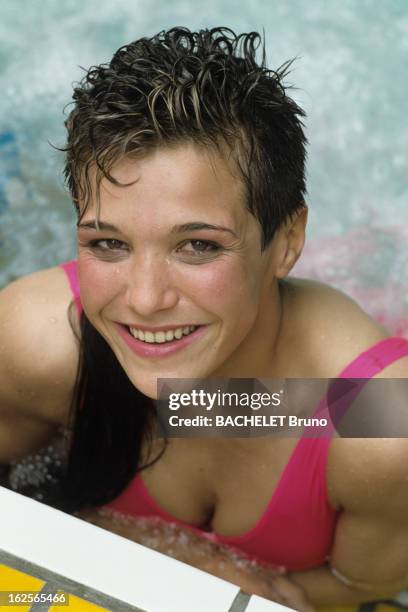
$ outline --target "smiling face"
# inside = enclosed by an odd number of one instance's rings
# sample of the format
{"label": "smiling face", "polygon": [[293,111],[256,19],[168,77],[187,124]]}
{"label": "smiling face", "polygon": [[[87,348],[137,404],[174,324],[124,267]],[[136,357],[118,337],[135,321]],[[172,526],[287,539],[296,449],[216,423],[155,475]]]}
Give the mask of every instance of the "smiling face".
{"label": "smiling face", "polygon": [[261,231],[258,222],[244,207],[244,185],[227,161],[219,154],[192,144],[157,149],[142,159],[120,161],[111,174],[122,183],[137,182],[127,187],[116,186],[104,179],[101,184],[99,230],[95,229],[95,205],[90,202],[78,229],[78,252],[81,299],[88,318],[109,344],[132,383],[147,396],[156,398],[157,378],[188,378],[261,376],[273,351],[280,324],[280,301],[276,275],[282,256],[282,242],[274,239],[270,247],[261,253]]}

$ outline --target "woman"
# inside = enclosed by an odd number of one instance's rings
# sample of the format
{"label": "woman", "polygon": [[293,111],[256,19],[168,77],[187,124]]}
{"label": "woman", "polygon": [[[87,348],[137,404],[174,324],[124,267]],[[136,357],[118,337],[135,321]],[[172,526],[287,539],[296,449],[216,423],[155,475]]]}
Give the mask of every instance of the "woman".
{"label": "woman", "polygon": [[[282,83],[289,64],[274,72],[256,63],[257,33],[238,36],[225,28],[193,32],[177,27],[119,49],[109,64],[91,68],[74,93],[75,105],[67,121],[68,136],[65,175],[78,215],[78,262],[35,273],[12,284],[0,293],[2,336],[0,462],[6,463],[43,447],[60,427],[69,437],[69,460],[61,479],[47,494],[48,502],[137,540],[152,526],[158,548],[168,552],[166,523],[174,523],[172,554],[240,585],[244,589],[307,611],[313,605],[362,602],[397,593],[408,583],[408,490],[405,476],[408,447],[404,439],[256,438],[172,439],[165,442],[152,436],[156,421],[154,405],[158,378],[407,378],[408,342],[389,335],[344,294],[322,284],[287,277],[302,251],[307,217],[304,170],[306,140],[302,128],[303,111],[288,97]],[[97,512],[102,505],[124,516],[147,517],[153,521],[117,525],[110,515]],[[259,563],[259,568],[231,561],[230,548]],[[181,546],[183,532],[189,533],[194,547]]]}

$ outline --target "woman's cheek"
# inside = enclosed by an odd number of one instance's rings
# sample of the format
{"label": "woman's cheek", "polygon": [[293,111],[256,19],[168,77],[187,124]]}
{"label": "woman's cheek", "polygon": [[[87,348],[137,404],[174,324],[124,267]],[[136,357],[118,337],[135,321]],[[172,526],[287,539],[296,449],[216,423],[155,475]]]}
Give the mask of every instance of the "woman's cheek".
{"label": "woman's cheek", "polygon": [[89,256],[84,256],[78,258],[78,273],[81,296],[81,300],[86,311],[92,312],[110,303],[110,302],[120,289],[121,285],[121,272],[119,267],[111,263],[101,262]]}
{"label": "woman's cheek", "polygon": [[223,303],[227,304],[230,302],[237,304],[236,299],[243,300],[252,299],[251,293],[251,280],[237,263],[229,260],[223,260],[206,265],[198,266],[198,270],[194,269],[185,276],[184,279],[194,291],[194,294],[202,296],[203,300],[214,307]]}
{"label": "woman's cheek", "polygon": [[224,326],[231,331],[237,340],[246,335],[251,328],[256,318],[258,311],[258,299],[256,295],[257,286],[239,265],[214,265],[201,273],[195,280],[194,284],[190,284],[190,294],[197,305],[223,322]]}

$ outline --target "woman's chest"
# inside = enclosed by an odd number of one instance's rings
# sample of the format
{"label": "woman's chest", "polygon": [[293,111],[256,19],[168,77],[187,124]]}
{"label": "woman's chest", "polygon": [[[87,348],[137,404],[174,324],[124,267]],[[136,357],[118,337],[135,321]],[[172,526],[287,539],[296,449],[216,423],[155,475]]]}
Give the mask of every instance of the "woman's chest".
{"label": "woman's chest", "polygon": [[258,522],[267,509],[280,483],[297,442],[295,438],[276,439],[270,438],[257,438],[244,440],[214,440],[194,446],[191,442],[170,444],[162,458],[152,466],[142,472],[140,476],[144,501],[154,509],[163,511],[166,515],[188,524],[203,528],[224,536],[240,536],[251,530]]}

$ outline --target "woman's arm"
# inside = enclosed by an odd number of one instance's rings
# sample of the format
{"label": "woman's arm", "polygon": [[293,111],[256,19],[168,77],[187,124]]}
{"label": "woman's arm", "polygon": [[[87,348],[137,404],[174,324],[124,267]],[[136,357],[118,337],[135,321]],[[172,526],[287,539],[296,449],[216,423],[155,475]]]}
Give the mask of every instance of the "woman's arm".
{"label": "woman's arm", "polygon": [[19,279],[0,291],[0,463],[7,463],[31,453],[44,446],[55,433],[57,427],[65,422],[69,409],[71,392],[74,384],[77,353],[74,338],[67,319],[67,309],[71,298],[67,282],[61,269],[51,268]]}
{"label": "woman's arm", "polygon": [[[291,573],[286,579],[300,587],[304,593],[306,598],[315,606],[328,605],[342,605],[364,603],[395,596],[399,592],[408,586],[408,580],[391,582],[381,585],[368,585],[364,588],[358,588],[359,581],[350,581],[348,587],[343,581],[346,577],[339,576],[335,577],[328,566],[323,566],[312,570],[301,572]],[[281,588],[282,592],[286,591],[284,581],[274,578],[273,581],[277,589]]]}
{"label": "woman's arm", "polygon": [[347,439],[335,441],[336,464],[343,466],[340,486],[342,511],[338,522],[330,561],[330,565],[313,570],[291,574],[290,579],[303,588],[310,601],[315,604],[341,604],[365,602],[394,595],[408,586],[408,439]]}

